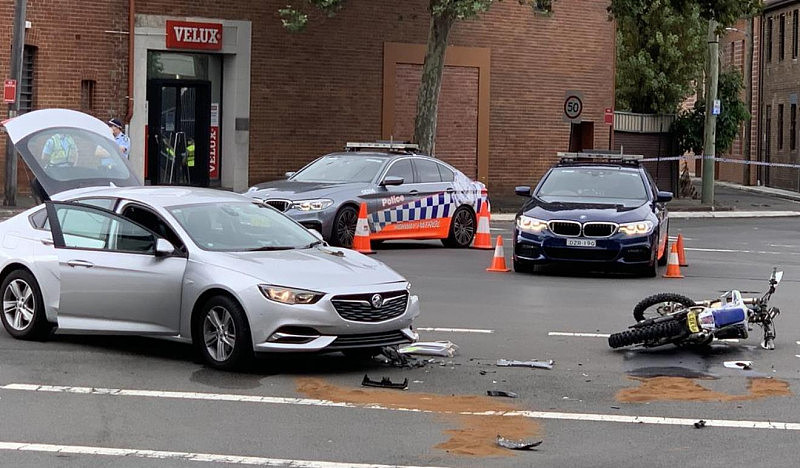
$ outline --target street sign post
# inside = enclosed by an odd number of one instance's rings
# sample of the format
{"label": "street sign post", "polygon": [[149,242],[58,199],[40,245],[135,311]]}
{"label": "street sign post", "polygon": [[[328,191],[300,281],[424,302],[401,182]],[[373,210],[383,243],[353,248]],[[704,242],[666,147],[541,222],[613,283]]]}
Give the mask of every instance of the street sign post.
{"label": "street sign post", "polygon": [[608,107],[604,109],[604,123],[606,124],[613,125],[614,121],[614,115],[613,108],[609,107]]}
{"label": "street sign post", "polygon": [[17,81],[13,79],[4,79],[4,102],[10,104],[16,102],[16,97]]}
{"label": "street sign post", "polygon": [[566,122],[577,123],[581,122],[581,116],[583,109],[583,93],[569,89],[565,94],[565,98],[563,108],[562,120]]}

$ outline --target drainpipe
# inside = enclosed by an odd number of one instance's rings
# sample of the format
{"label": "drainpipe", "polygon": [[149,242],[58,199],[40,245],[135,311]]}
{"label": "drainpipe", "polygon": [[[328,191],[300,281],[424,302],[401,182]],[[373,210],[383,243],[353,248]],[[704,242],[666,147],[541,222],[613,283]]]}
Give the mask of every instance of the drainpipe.
{"label": "drainpipe", "polygon": [[129,124],[133,115],[133,94],[134,82],[133,78],[134,68],[134,36],[135,20],[134,16],[135,6],[135,0],[128,0],[129,8],[129,24],[128,29],[129,33],[128,48],[128,78],[127,101],[127,109],[125,118],[125,122]]}

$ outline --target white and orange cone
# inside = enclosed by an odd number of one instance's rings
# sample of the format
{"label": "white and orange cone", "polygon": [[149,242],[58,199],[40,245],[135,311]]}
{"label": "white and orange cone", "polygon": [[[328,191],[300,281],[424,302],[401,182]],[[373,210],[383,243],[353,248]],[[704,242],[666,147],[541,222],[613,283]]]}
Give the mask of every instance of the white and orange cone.
{"label": "white and orange cone", "polygon": [[676,241],[679,265],[682,267],[688,266],[685,255],[684,248],[684,243],[683,239],[682,234],[678,234],[677,241]]}
{"label": "white and orange cone", "polygon": [[681,274],[680,269],[678,257],[677,244],[673,244],[669,255],[667,267],[665,274],[662,276],[665,278],[681,278],[685,277]]}
{"label": "white and orange cone", "polygon": [[472,248],[479,249],[484,249],[486,250],[494,248],[491,241],[490,226],[490,215],[488,209],[488,203],[483,203],[478,214],[478,220],[476,233],[473,242]]}
{"label": "white and orange cone", "polygon": [[367,216],[367,208],[365,203],[361,203],[353,241],[352,249],[364,254],[374,254],[375,252],[371,250],[370,231]]}
{"label": "white and orange cone", "polygon": [[502,236],[498,235],[496,241],[496,245],[491,265],[485,270],[491,272],[509,272],[510,270],[506,265],[503,245]]}

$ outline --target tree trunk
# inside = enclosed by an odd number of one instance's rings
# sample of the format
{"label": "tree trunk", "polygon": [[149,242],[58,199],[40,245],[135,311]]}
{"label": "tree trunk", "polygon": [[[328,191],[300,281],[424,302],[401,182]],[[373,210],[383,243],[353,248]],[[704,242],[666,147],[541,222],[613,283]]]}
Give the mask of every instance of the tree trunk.
{"label": "tree trunk", "polygon": [[448,37],[455,20],[455,16],[444,14],[440,16],[432,15],[426,54],[423,66],[421,81],[418,94],[417,107],[415,122],[414,141],[419,145],[421,152],[432,155],[434,151],[437,123],[438,104],[442,81]]}

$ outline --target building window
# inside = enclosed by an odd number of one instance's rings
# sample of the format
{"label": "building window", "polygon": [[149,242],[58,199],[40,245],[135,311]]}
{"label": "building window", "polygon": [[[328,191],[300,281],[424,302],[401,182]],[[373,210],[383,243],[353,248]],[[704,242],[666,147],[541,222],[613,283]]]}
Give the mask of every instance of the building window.
{"label": "building window", "polygon": [[778,105],[777,128],[777,142],[778,150],[783,150],[783,115],[784,107],[783,103]]}
{"label": "building window", "polygon": [[534,0],[533,7],[534,11],[544,13],[552,13],[552,6],[553,0]]}
{"label": "building window", "polygon": [[35,47],[29,46],[24,46],[23,53],[22,73],[21,75],[20,92],[19,113],[22,114],[33,110],[34,88],[34,73]]}
{"label": "building window", "polygon": [[778,60],[783,62],[785,55],[785,15],[781,13],[780,17],[779,30],[779,49]]}
{"label": "building window", "polygon": [[792,18],[793,18],[792,46],[792,58],[797,60],[798,56],[798,20],[799,20],[798,16],[799,10],[795,9],[793,12]]}
{"label": "building window", "polygon": [[796,134],[797,126],[796,128],[797,118],[797,104],[791,104],[790,107],[790,143],[789,141],[790,150],[796,150]]}
{"label": "building window", "polygon": [[766,61],[771,63],[772,59],[773,37],[773,18],[770,16],[767,20],[767,29],[766,52]]}
{"label": "building window", "polygon": [[733,67],[735,64],[735,55],[736,45],[735,41],[731,41],[730,44],[730,55],[729,66]]}
{"label": "building window", "polygon": [[85,111],[91,111],[94,109],[95,95],[95,88],[96,82],[93,80],[81,80],[81,108]]}
{"label": "building window", "polygon": [[768,160],[771,152],[771,122],[772,124],[771,116],[771,112],[772,108],[771,105],[766,105],[765,116],[765,154]]}

